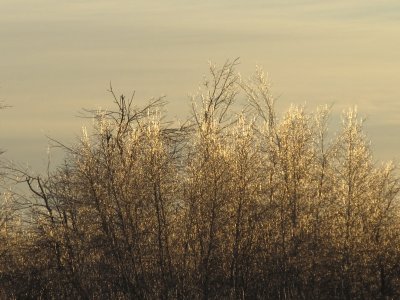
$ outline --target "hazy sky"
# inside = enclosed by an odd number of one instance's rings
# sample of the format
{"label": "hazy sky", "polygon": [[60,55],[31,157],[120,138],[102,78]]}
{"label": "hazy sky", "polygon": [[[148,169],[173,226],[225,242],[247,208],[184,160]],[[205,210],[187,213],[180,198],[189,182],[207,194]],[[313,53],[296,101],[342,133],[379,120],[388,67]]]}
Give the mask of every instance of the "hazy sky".
{"label": "hazy sky", "polygon": [[67,0],[0,0],[0,99],[13,107],[0,112],[0,147],[7,150],[6,156],[21,163],[27,163],[38,169],[46,161],[47,135],[68,143],[79,134],[84,120],[76,117],[82,108],[110,107],[111,99],[107,91],[110,80],[117,92],[129,94],[136,89],[137,102],[142,103],[152,96],[167,95],[169,114],[183,117],[189,110],[188,95],[195,92],[207,70],[207,61],[223,63],[226,59],[240,57],[239,69],[244,76],[250,76],[257,65],[262,66],[271,80],[274,95],[279,96],[279,109],[284,111],[290,103],[307,104],[311,110],[320,104],[334,104],[335,113],[349,106],[358,105],[360,113],[367,117],[367,128],[377,159],[400,158],[400,36],[400,1],[367,1],[345,0],[341,1],[303,0],[212,0],[195,1],[141,0],[112,1],[94,0],[87,1]]}

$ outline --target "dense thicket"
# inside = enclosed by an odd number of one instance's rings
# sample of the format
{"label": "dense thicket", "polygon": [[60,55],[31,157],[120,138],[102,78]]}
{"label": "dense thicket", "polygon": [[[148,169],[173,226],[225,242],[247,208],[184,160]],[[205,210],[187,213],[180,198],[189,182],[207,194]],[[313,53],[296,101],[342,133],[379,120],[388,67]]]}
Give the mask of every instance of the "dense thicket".
{"label": "dense thicket", "polygon": [[[163,120],[163,99],[152,100],[145,108],[134,107],[132,99],[114,96],[115,110],[94,112],[95,124],[92,134],[83,133],[80,142],[72,147],[62,146],[66,153],[65,163],[45,178],[14,170],[18,180],[26,182],[31,190],[31,196],[7,201],[23,205],[22,211],[3,204],[0,214],[0,296],[5,298],[80,299],[221,299],[387,299],[400,297],[400,259],[399,178],[392,163],[377,165],[372,159],[368,141],[362,132],[362,123],[353,109],[345,112],[340,130],[335,134],[327,134],[328,108],[322,108],[311,114],[302,107],[293,106],[285,115],[277,115],[267,82],[260,70],[247,82],[236,74],[234,61],[219,68],[211,66],[211,74],[198,94],[193,97],[193,117],[181,126]],[[246,99],[247,104],[241,113],[233,113],[232,106],[237,99]]]}

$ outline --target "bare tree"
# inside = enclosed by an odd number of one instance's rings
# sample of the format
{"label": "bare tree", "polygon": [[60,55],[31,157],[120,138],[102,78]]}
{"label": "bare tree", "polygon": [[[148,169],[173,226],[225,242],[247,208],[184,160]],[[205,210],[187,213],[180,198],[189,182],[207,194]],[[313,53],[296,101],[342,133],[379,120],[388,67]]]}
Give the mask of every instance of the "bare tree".
{"label": "bare tree", "polygon": [[192,100],[192,113],[189,120],[177,127],[165,120],[165,98],[155,98],[142,107],[135,106],[135,97],[117,96],[110,86],[114,109],[106,111],[86,110],[95,121],[92,130],[84,130],[78,142],[70,147],[52,139],[53,145],[62,148],[66,155],[64,164],[45,175],[35,175],[21,168],[11,167],[15,181],[25,183],[31,193],[26,196],[7,192],[0,208],[0,286],[5,298],[148,299],[309,299],[398,298],[400,294],[399,276],[400,242],[399,198],[400,184],[397,168],[391,163],[380,165],[374,162],[362,124],[355,110],[345,111],[341,128],[337,134],[328,134],[329,107],[322,107],[313,112],[302,106],[293,106],[284,114],[277,114],[266,75],[259,68],[250,80],[243,80],[236,71],[238,60],[233,60],[220,66],[210,65],[210,75]]}

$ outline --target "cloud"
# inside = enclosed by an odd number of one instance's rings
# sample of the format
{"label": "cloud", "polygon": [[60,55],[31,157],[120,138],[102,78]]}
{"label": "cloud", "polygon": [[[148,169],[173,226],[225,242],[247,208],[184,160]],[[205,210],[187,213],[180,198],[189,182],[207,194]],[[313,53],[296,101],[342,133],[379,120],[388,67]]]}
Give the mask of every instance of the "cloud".
{"label": "cloud", "polygon": [[[182,104],[189,92],[194,90],[207,68],[208,58],[218,63],[237,56],[242,58],[240,69],[244,74],[251,72],[256,63],[262,65],[270,75],[275,93],[282,96],[282,102],[307,102],[312,105],[335,102],[339,107],[358,104],[361,111],[383,123],[396,125],[394,111],[398,112],[400,56],[400,27],[397,20],[400,4],[395,1],[377,1],[263,0],[225,0],[217,1],[153,0],[84,1],[50,0],[3,0],[0,12],[0,34],[2,38],[2,58],[0,62],[0,97],[16,107],[12,118],[24,117],[11,125],[20,128],[29,122],[31,130],[41,133],[42,127],[57,127],[54,123],[62,120],[44,118],[41,124],[28,116],[41,110],[42,116],[76,111],[83,107],[98,107],[108,100],[105,90],[111,79],[120,90],[130,93],[133,88],[145,97],[167,93],[172,107],[180,110],[172,113],[181,115],[187,112]],[[71,116],[69,125],[63,124],[64,131],[79,131],[81,121]],[[25,137],[22,130],[12,128],[23,142]],[[0,136],[10,129],[2,126]]]}

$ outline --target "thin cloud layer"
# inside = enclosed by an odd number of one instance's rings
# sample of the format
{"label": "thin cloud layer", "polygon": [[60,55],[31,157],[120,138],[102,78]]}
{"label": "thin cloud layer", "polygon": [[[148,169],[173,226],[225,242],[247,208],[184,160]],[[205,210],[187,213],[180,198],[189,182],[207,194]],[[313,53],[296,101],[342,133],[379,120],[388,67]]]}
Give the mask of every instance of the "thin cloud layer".
{"label": "thin cloud layer", "polygon": [[[0,34],[2,38],[2,56],[0,60],[0,98],[14,107],[2,112],[0,134],[8,142],[1,148],[6,148],[11,155],[21,143],[14,140],[26,141],[26,155],[13,158],[31,161],[42,154],[33,149],[46,148],[44,133],[63,139],[80,130],[82,120],[74,117],[82,107],[108,107],[109,96],[106,92],[110,79],[118,90],[125,93],[137,90],[138,101],[164,94],[168,95],[170,114],[185,115],[189,110],[187,95],[194,91],[206,70],[208,59],[221,63],[228,58],[241,57],[241,72],[250,75],[256,64],[261,65],[270,75],[274,93],[279,96],[282,110],[291,102],[306,103],[310,106],[333,102],[339,111],[346,106],[358,105],[360,111],[373,117],[369,122],[379,123],[379,131],[372,131],[372,140],[380,143],[383,135],[400,124],[396,117],[399,107],[400,91],[397,87],[399,78],[400,60],[399,24],[400,4],[396,1],[238,1],[100,1],[38,1],[34,4],[26,0],[13,1],[7,0],[2,2],[0,14]],[[394,136],[395,143],[392,150],[376,154],[385,158],[395,157],[400,144]]]}

